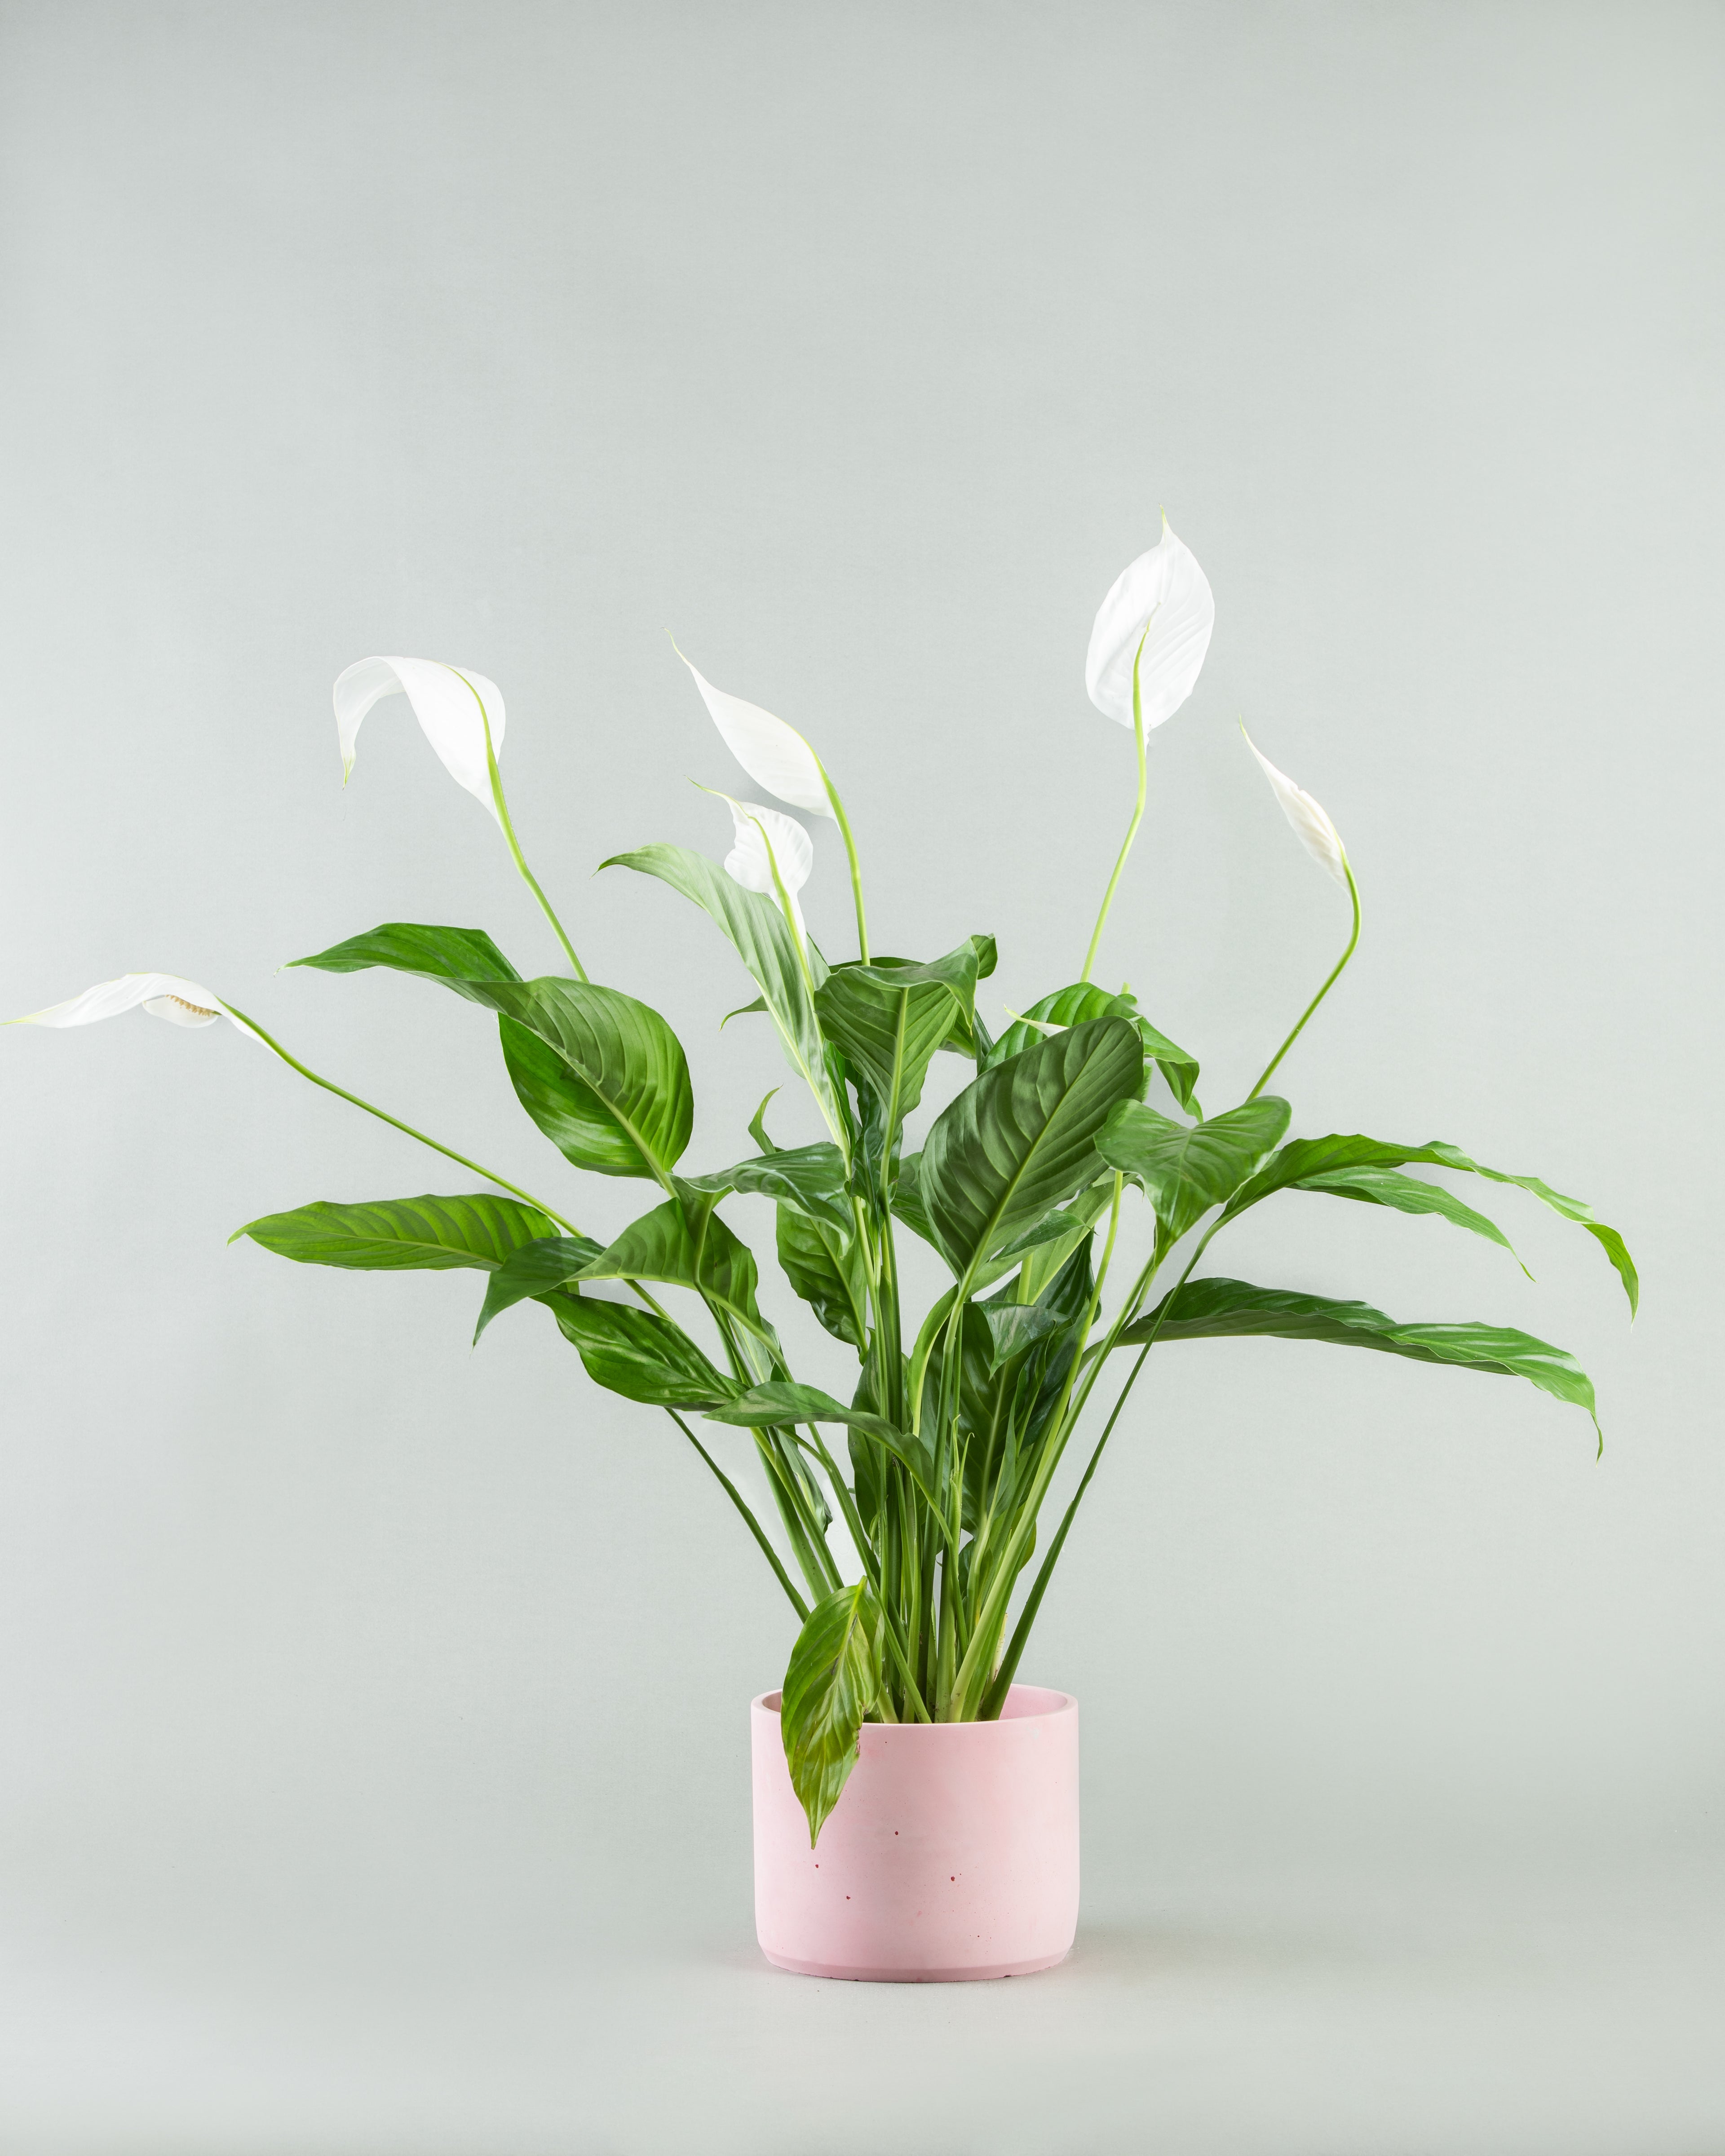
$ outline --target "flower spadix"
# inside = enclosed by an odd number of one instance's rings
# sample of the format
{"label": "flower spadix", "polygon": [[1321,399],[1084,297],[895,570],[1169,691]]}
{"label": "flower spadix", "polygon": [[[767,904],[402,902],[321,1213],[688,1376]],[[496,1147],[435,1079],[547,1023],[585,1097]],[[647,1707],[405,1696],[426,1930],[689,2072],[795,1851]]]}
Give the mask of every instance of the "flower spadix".
{"label": "flower spadix", "polygon": [[1288,821],[1307,852],[1344,889],[1349,883],[1344,846],[1332,822],[1320,803],[1269,761],[1256,747],[1242,726],[1242,734],[1264,773]]}
{"label": "flower spadix", "polygon": [[1214,623],[1214,603],[1209,583],[1193,555],[1164,521],[1160,542],[1132,562],[1110,588],[1096,615],[1086,663],[1086,687],[1096,708],[1128,729],[1133,727],[1133,668],[1137,660],[1143,727],[1147,732],[1169,718],[1190,696],[1207,654]]}
{"label": "flower spadix", "polygon": [[158,973],[138,973],[95,985],[72,999],[7,1023],[67,1028],[92,1024],[141,1007],[146,1014],[183,1027],[205,1027],[224,1017],[249,1038],[259,1039],[254,1029],[204,987],[184,978]]}
{"label": "flower spadix", "polygon": [[776,905],[787,902],[799,940],[806,932],[797,895],[808,881],[814,865],[814,844],[806,829],[794,819],[778,811],[721,794],[732,813],[736,839],[722,865],[730,876],[745,889],[765,896]]}
{"label": "flower spadix", "polygon": [[398,693],[406,696],[429,742],[451,776],[497,818],[486,747],[487,726],[492,759],[501,757],[506,721],[504,701],[495,683],[474,670],[413,657],[370,657],[347,667],[336,680],[333,695],[345,783],[354,766],[359,726],[382,698]]}
{"label": "flower spadix", "polygon": [[735,759],[755,782],[781,801],[808,812],[837,819],[824,769],[812,748],[795,729],[759,706],[713,687],[687,659],[684,659],[711,716]]}

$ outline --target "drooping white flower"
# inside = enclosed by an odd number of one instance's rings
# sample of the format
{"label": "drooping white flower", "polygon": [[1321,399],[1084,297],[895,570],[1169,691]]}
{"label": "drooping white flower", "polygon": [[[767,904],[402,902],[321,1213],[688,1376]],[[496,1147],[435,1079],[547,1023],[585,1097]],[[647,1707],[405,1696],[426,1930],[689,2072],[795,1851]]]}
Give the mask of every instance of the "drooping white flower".
{"label": "drooping white flower", "polygon": [[1147,733],[1172,716],[1189,696],[1204,661],[1214,624],[1214,602],[1209,584],[1195,558],[1164,521],[1159,545],[1133,560],[1109,590],[1096,615],[1086,658],[1086,686],[1092,701],[1101,711],[1129,729],[1133,726],[1132,682],[1134,663],[1137,660],[1142,721]]}
{"label": "drooping white flower", "polygon": [[735,844],[722,864],[729,875],[744,888],[764,896],[779,906],[779,884],[783,886],[798,937],[806,933],[797,895],[808,881],[814,865],[814,847],[809,834],[799,823],[778,811],[722,794],[732,811],[735,829]]}
{"label": "drooping white flower", "polygon": [[1242,726],[1242,733],[1267,779],[1287,819],[1307,852],[1344,888],[1348,886],[1345,850],[1334,824],[1319,803],[1270,762],[1256,747]]}
{"label": "drooping white flower", "polygon": [[808,812],[836,819],[823,769],[811,747],[796,730],[763,709],[715,688],[684,658],[712,718],[735,759],[754,781],[778,799]]}
{"label": "drooping white flower", "polygon": [[157,973],[140,973],[94,985],[72,999],[7,1023],[62,1028],[80,1026],[103,1020],[140,1007],[149,1015],[186,1027],[206,1027],[223,1016],[247,1037],[259,1039],[254,1029],[206,988],[184,978]]}
{"label": "drooping white flower", "polygon": [[449,773],[496,818],[485,742],[488,722],[492,754],[501,759],[506,726],[505,703],[495,683],[471,670],[409,657],[371,657],[349,665],[336,680],[333,695],[345,782],[352,770],[360,724],[378,700],[397,692],[406,695],[428,740]]}

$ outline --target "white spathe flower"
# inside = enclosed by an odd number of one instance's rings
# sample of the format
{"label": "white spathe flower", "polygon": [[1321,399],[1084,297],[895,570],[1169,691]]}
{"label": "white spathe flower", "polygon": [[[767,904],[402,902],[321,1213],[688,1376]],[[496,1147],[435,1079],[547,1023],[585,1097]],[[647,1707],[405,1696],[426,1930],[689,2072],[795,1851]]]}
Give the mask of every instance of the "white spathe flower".
{"label": "white spathe flower", "polygon": [[505,703],[495,683],[471,670],[407,657],[371,657],[347,667],[336,680],[332,694],[346,783],[354,765],[359,726],[373,706],[386,696],[405,694],[428,739],[450,775],[496,817],[486,752],[486,722],[493,755],[501,759],[506,726]]}
{"label": "white spathe flower", "polygon": [[795,729],[758,706],[714,688],[687,659],[684,658],[713,720],[735,759],[753,780],[780,800],[808,812],[836,819],[823,769],[813,749]]}
{"label": "white spathe flower", "polygon": [[814,862],[811,836],[798,821],[775,810],[723,795],[732,814],[737,839],[723,865],[726,872],[743,888],[766,896],[777,906],[780,904],[778,885],[783,886],[799,939],[806,933],[797,895],[808,881]]}
{"label": "white spathe flower", "polygon": [[1333,823],[1318,802],[1270,762],[1256,747],[1242,726],[1242,733],[1269,783],[1287,819],[1307,852],[1345,889],[1348,883],[1344,847]]}
{"label": "white spathe flower", "polygon": [[66,1028],[95,1023],[141,1007],[147,1014],[185,1027],[204,1027],[225,1016],[240,1032],[255,1040],[260,1038],[254,1029],[204,987],[182,978],[158,973],[139,973],[94,985],[72,999],[8,1023]]}
{"label": "white spathe flower", "polygon": [[1130,730],[1134,725],[1132,690],[1134,661],[1137,661],[1142,721],[1147,732],[1170,717],[1189,697],[1204,662],[1214,624],[1214,602],[1209,583],[1192,553],[1168,526],[1165,516],[1159,545],[1134,560],[1111,588],[1095,617],[1086,664],[1086,687],[1096,707]]}

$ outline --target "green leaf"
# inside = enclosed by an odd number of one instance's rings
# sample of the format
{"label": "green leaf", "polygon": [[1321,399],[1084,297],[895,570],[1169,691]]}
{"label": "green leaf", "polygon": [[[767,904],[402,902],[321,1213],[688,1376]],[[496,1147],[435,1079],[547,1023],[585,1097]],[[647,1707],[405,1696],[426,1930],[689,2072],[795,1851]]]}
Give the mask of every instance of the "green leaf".
{"label": "green leaf", "polygon": [[292,1211],[259,1218],[235,1231],[229,1242],[244,1236],[295,1262],[364,1270],[497,1268],[521,1246],[556,1235],[555,1224],[537,1209],[510,1198],[483,1193],[464,1196],[424,1195],[412,1199],[355,1203],[318,1201]]}
{"label": "green leaf", "polygon": [[778,1260],[793,1291],[808,1304],[827,1332],[862,1353],[865,1348],[868,1323],[868,1281],[860,1244],[854,1238],[842,1239],[797,1208],[781,1203],[777,1209],[776,1249]]}
{"label": "green leaf", "polygon": [[1136,1101],[1125,1102],[1112,1113],[1096,1144],[1107,1164],[1137,1183],[1149,1198],[1167,1241],[1178,1240],[1205,1211],[1230,1199],[1286,1131],[1291,1113],[1287,1101],[1266,1095],[1194,1127],[1182,1126]]}
{"label": "green leaf", "polygon": [[778,1150],[768,1136],[765,1127],[764,1119],[767,1108],[780,1088],[774,1087],[764,1096],[747,1127],[750,1134],[754,1139],[762,1154],[770,1154]]}
{"label": "green leaf", "polygon": [[883,1127],[891,1131],[918,1104],[929,1063],[959,1023],[968,1030],[974,999],[978,956],[973,940],[940,960],[925,965],[886,957],[867,965],[851,963],[834,968],[815,997],[816,1009],[825,1038],[835,1045],[881,1103]]}
{"label": "green leaf", "polygon": [[891,1209],[894,1216],[932,1247],[940,1249],[935,1230],[923,1202],[921,1189],[922,1154],[906,1155],[898,1164],[891,1200]]}
{"label": "green leaf", "polygon": [[1262,1288],[1231,1279],[1215,1277],[1190,1281],[1122,1332],[1119,1345],[1140,1345],[1153,1337],[1159,1341],[1217,1337],[1270,1337],[1369,1348],[1425,1362],[1522,1378],[1558,1399],[1585,1409],[1598,1428],[1594,1385],[1566,1351],[1516,1330],[1476,1324],[1402,1325],[1367,1304]]}
{"label": "green leaf", "polygon": [[[745,890],[706,857],[685,849],[657,844],[612,858],[600,866],[620,865],[660,878],[704,910],[729,939],[760,988],[791,1065],[807,1081],[836,1141],[844,1143],[844,1123],[825,1065],[820,1028],[794,938],[780,908],[771,900]],[[805,947],[810,977],[818,990],[827,970],[811,940]]]}
{"label": "green leaf", "polygon": [[881,1444],[908,1468],[931,1504],[939,1504],[932,1491],[933,1460],[926,1440],[915,1434],[900,1430],[891,1420],[872,1411],[845,1405],[819,1389],[799,1383],[775,1381],[758,1384],[709,1414],[709,1419],[748,1427],[785,1426],[800,1423],[837,1423],[861,1432]]}
{"label": "green leaf", "polygon": [[1389,1207],[1409,1214],[1435,1214],[1497,1244],[1515,1255],[1512,1245],[1491,1219],[1471,1208],[1445,1188],[1386,1168],[1361,1164],[1302,1178],[1297,1188]]}
{"label": "green leaf", "polygon": [[691,1188],[718,1196],[732,1190],[768,1197],[788,1204],[833,1231],[841,1241],[848,1242],[855,1229],[845,1160],[836,1146],[824,1142],[795,1149],[777,1149],[713,1174],[687,1178]]}
{"label": "green leaf", "polygon": [[348,940],[316,955],[289,963],[292,965],[341,973],[383,968],[439,981],[470,1000],[484,1001],[471,993],[475,982],[516,982],[521,978],[488,934],[475,929],[392,922]]}
{"label": "green leaf", "polygon": [[693,1117],[692,1093],[685,1051],[665,1021],[648,1006],[614,989],[552,977],[526,983],[468,983],[472,996],[500,1012],[505,1058],[521,1104],[542,1130],[574,1164],[605,1174],[665,1180],[689,1142]]}
{"label": "green leaf", "polygon": [[680,1329],[656,1314],[572,1292],[556,1292],[543,1297],[565,1337],[577,1347],[589,1376],[600,1385],[639,1403],[703,1409],[718,1404],[739,1389],[733,1380],[721,1375]]}
{"label": "green leaf", "polygon": [[583,1284],[604,1280],[650,1281],[687,1288],[720,1306],[756,1337],[768,1337],[757,1303],[757,1272],[752,1255],[707,1204],[686,1203],[680,1194],[639,1219],[586,1266],[579,1276]]}
{"label": "green leaf", "polygon": [[938,1245],[960,1281],[969,1281],[988,1258],[1058,1204],[1086,1187],[1099,1172],[1095,1140],[1117,1104],[1132,1099],[1142,1081],[1142,1050],[1133,1028],[1116,1016],[1076,1026],[981,1074],[938,1117],[922,1152],[916,1187]]}
{"label": "green leaf", "polygon": [[[1108,1210],[1112,1198],[1113,1177],[1106,1176],[1067,1205],[1048,1217],[1001,1252],[978,1276],[978,1286],[988,1286],[1018,1260],[1018,1253],[1024,1253],[1013,1289],[1020,1301],[1034,1301],[1082,1245],[1089,1241],[1101,1215]],[[1045,1235],[1039,1231],[1055,1228],[1059,1232]]]}
{"label": "green leaf", "polygon": [[1225,1217],[1230,1219],[1278,1189],[1302,1187],[1309,1178],[1358,1167],[1398,1168],[1411,1164],[1439,1165],[1528,1191],[1566,1219],[1583,1226],[1599,1244],[1622,1281],[1633,1317],[1638,1306],[1639,1283],[1635,1267],[1619,1232],[1599,1220],[1582,1201],[1561,1194],[1538,1178],[1505,1173],[1479,1163],[1445,1141],[1409,1146],[1382,1142],[1358,1134],[1333,1134],[1293,1142],[1281,1148],[1235,1196]]}
{"label": "green leaf", "polygon": [[855,1765],[862,1722],[878,1696],[882,1639],[881,1615],[865,1580],[834,1590],[815,1605],[793,1645],[781,1695],[782,1736],[793,1785],[808,1817],[813,1848]]}
{"label": "green leaf", "polygon": [[495,1317],[523,1300],[541,1298],[569,1284],[600,1252],[600,1245],[587,1236],[553,1236],[526,1244],[516,1250],[491,1274],[473,1338],[475,1344]]}
{"label": "green leaf", "polygon": [[1044,1026],[1066,1027],[1111,1014],[1125,1018],[1137,1027],[1147,1058],[1160,1066],[1172,1092],[1184,1111],[1200,1115],[1194,1091],[1200,1070],[1198,1060],[1165,1036],[1138,1013],[1136,997],[1124,990],[1115,995],[1091,983],[1079,983],[1039,999],[993,1044],[986,1058],[988,1068],[1020,1052],[1044,1036]]}

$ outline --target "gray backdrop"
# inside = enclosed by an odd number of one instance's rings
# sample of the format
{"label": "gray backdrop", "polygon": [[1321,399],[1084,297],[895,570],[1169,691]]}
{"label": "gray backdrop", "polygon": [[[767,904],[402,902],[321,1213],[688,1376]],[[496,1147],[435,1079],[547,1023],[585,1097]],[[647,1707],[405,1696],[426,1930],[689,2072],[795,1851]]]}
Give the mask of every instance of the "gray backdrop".
{"label": "gray backdrop", "polygon": [[[1237,737],[1236,716],[1336,817],[1366,894],[1360,958],[1284,1074],[1301,1128],[1440,1137],[1589,1197],[1643,1260],[1640,1325],[1588,1240],[1512,1192],[1492,1204],[1532,1272],[1440,1224],[1292,1199],[1238,1235],[1225,1269],[1430,1318],[1498,1317],[1574,1348],[1599,1381],[1606,1438],[1526,1386],[1271,1342],[1168,1350],[1097,1482],[1025,1671],[1084,1702],[1086,1899],[1076,1960],[1035,1982],[932,1992],[818,1985],[767,1972],[751,1939],[745,1702],[783,1667],[788,1613],[721,1496],[661,1420],[596,1391],[538,1312],[516,1312],[471,1353],[472,1275],[372,1279],[285,1265],[228,1231],[299,1201],[463,1188],[471,1179],[306,1086],[225,1028],[3,1035],[5,1452],[0,1534],[6,2149],[22,2151],[824,2150],[1714,2151],[1725,2148],[1722,1475],[1716,1408],[1717,1188],[1721,14],[1711,8],[300,6],[13,5],[0,13],[5,713],[0,1009],[27,1012],[128,968],[183,971],[254,1011],[308,1062],[614,1231],[645,1202],[639,1185],[576,1181],[514,1106],[487,1019],[424,986],[274,969],[383,918],[485,923],[531,971],[557,954],[485,816],[438,767],[401,703],[379,709],[342,793],[328,685],[352,659],[393,650],[475,665],[503,685],[517,824],[593,969],[670,1014],[696,1066],[697,1166],[736,1158],[759,1094],[786,1076],[767,1034],[717,1020],[749,993],[723,944],[671,893],[597,862],[651,838],[723,850],[726,819],[685,782],[739,783],[670,648],[808,730],[841,780],[865,852],[879,944],[921,955],[996,932],[995,1015],[1073,976],[1129,803],[1131,743],[1083,696],[1091,613],[1166,508],[1214,582],[1219,626],[1198,692],[1154,743],[1152,805],[1103,960],[1206,1065],[1213,1103],[1241,1091],[1340,947],[1346,908],[1295,844]],[[849,935],[842,855],[823,826],[809,914],[832,946]],[[793,1304],[785,1325],[829,1383],[844,1368]]]}

